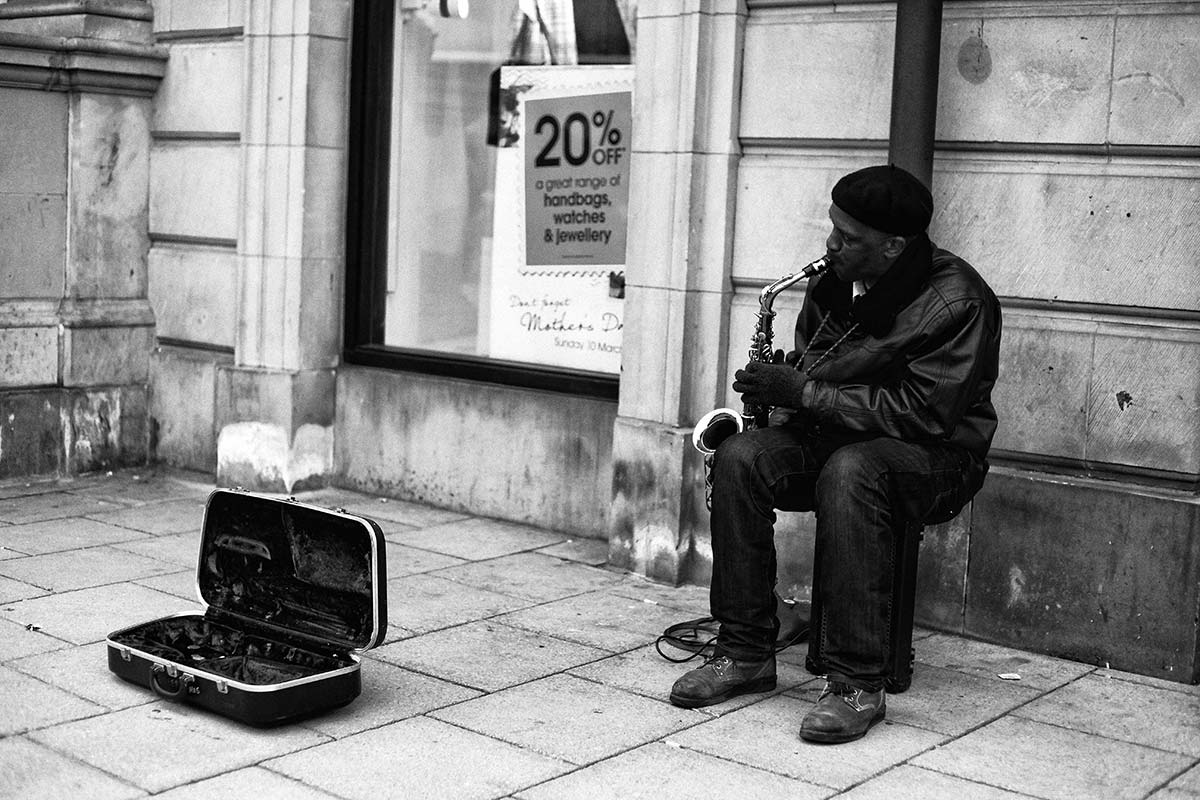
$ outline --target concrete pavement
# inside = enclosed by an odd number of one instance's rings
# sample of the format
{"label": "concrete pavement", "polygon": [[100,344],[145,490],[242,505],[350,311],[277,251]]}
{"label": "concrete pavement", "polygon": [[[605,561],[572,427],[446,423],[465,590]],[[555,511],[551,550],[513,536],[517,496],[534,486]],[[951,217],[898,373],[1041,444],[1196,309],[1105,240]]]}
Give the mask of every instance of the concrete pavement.
{"label": "concrete pavement", "polygon": [[0,484],[0,797],[333,798],[765,798],[1200,798],[1200,689],[918,630],[913,688],[889,699],[888,719],[860,742],[830,747],[800,742],[798,724],[823,684],[803,670],[804,644],[782,653],[778,690],[702,710],[676,709],[665,700],[672,681],[688,667],[660,659],[652,643],[668,624],[707,613],[706,589],[666,587],[604,568],[605,543],[339,489],[299,494],[297,498],[370,516],[382,525],[387,541],[389,628],[386,642],[363,659],[363,694],[346,708],[299,724],[263,731],[169,701],[115,678],[107,669],[104,638],[112,630],[176,611],[193,610],[196,549],[210,479],[175,473],[130,471],[72,480]]}

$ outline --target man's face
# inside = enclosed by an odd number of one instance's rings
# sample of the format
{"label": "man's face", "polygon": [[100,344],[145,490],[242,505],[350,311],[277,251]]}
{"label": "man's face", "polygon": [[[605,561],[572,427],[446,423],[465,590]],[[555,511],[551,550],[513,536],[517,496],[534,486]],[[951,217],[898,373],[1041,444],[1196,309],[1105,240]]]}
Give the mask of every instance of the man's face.
{"label": "man's face", "polygon": [[847,214],[835,205],[830,205],[829,216],[832,223],[832,230],[826,241],[827,254],[832,263],[832,270],[842,281],[849,282],[860,280],[874,282],[887,271],[894,259],[886,252],[890,235],[867,226]]}

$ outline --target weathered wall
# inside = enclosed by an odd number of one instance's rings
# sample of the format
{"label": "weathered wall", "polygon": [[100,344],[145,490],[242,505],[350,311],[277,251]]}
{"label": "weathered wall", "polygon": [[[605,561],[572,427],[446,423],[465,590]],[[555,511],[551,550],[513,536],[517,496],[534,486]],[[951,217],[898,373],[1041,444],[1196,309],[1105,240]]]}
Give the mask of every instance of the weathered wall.
{"label": "weathered wall", "polygon": [[614,403],[540,391],[361,367],[345,367],[339,370],[335,455],[342,483],[370,491],[478,514],[494,516],[589,537],[606,528],[608,521]]}
{"label": "weathered wall", "polygon": [[149,296],[157,316],[157,341],[151,361],[151,411],[155,459],[168,464],[210,472],[216,471],[217,376],[220,369],[233,363],[238,322],[237,299],[241,169],[239,164],[244,111],[244,3],[154,0],[154,28],[158,42],[170,51],[167,71],[154,106],[150,180]]}
{"label": "weathered wall", "polygon": [[155,322],[147,296],[147,188],[150,100],[162,76],[165,53],[151,43],[148,6],[131,0],[107,4],[102,15],[81,2],[0,4],[0,211],[0,453],[0,477],[39,474],[73,474],[145,462],[148,455],[148,363]]}
{"label": "weathered wall", "polygon": [[[1001,297],[1005,315],[1001,375],[994,397],[1001,422],[992,453],[999,466],[964,517],[925,534],[919,619],[936,627],[1181,680],[1200,679],[1197,657],[1197,487],[1200,453],[1200,179],[1200,14],[1193,3],[1058,3],[945,3],[931,237],[974,263]],[[739,361],[754,323],[757,287],[822,253],[827,228],[828,189],[841,173],[886,159],[894,26],[893,12],[876,4],[752,3],[746,27],[737,201],[728,361]],[[811,565],[811,520],[788,514],[781,558],[784,584],[803,595]],[[782,319],[794,319],[800,292],[775,304]],[[1155,573],[1172,574],[1170,581],[1148,580]]]}

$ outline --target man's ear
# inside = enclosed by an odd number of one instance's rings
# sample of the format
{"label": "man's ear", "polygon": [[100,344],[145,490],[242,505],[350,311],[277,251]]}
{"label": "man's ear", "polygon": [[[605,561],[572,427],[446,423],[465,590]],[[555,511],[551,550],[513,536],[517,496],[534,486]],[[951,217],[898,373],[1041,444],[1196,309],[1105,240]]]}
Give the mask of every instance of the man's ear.
{"label": "man's ear", "polygon": [[893,235],[886,238],[883,243],[883,254],[889,259],[898,257],[905,249],[909,241],[908,237]]}

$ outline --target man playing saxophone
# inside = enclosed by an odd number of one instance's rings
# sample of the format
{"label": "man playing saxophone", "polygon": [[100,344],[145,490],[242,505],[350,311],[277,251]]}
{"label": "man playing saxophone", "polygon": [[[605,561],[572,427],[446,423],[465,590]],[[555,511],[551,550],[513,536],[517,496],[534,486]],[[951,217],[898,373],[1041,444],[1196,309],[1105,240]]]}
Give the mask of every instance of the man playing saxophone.
{"label": "man playing saxophone", "polygon": [[933,245],[926,233],[932,214],[932,194],[916,177],[889,164],[851,172],[835,183],[829,215],[833,228],[826,241],[829,269],[809,282],[796,326],[795,349],[786,359],[753,360],[735,374],[734,388],[749,406],[791,410],[790,419],[734,435],[717,445],[712,464],[711,529],[713,559],[711,614],[720,624],[713,659],[676,680],[670,701],[684,707],[708,706],[743,693],[771,690],[775,685],[776,598],[775,509],[815,511],[821,615],[822,640],[815,643],[828,681],[818,701],[801,722],[800,738],[825,743],[855,740],[884,717],[895,520],[944,519],[958,511],[982,485],[997,418],[989,395],[997,376],[1001,321],[1000,305],[982,277],[964,260]]}

